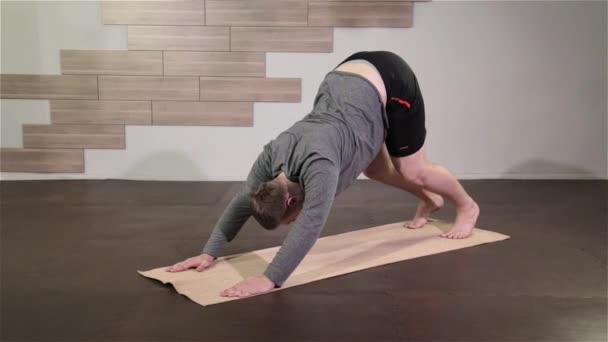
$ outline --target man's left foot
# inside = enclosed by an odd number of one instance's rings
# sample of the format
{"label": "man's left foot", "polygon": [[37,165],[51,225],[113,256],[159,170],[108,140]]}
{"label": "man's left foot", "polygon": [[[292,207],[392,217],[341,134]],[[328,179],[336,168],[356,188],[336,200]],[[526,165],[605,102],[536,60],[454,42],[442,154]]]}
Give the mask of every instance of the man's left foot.
{"label": "man's left foot", "polygon": [[480,212],[479,208],[475,201],[471,199],[470,203],[463,208],[457,209],[457,213],[455,222],[451,229],[447,232],[440,236],[452,239],[462,239],[467,238],[471,236],[478,217]]}
{"label": "man's left foot", "polygon": [[442,208],[444,204],[444,200],[442,196],[435,194],[429,194],[431,202],[422,201],[422,199],[419,203],[416,214],[414,220],[406,221],[403,226],[410,229],[417,229],[421,228],[427,224],[429,216],[434,212]]}

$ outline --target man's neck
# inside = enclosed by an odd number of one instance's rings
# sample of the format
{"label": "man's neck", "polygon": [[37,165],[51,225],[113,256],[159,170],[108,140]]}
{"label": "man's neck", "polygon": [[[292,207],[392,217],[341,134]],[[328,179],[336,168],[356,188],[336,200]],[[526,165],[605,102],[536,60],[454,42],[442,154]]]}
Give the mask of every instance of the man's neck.
{"label": "man's neck", "polygon": [[290,180],[287,175],[283,172],[281,172],[277,177],[278,181],[285,185],[285,186],[294,185],[299,185],[299,184]]}
{"label": "man's neck", "polygon": [[287,184],[291,183],[291,182],[287,176],[284,172],[281,172],[277,177],[278,181],[282,183],[283,184],[287,185]]}

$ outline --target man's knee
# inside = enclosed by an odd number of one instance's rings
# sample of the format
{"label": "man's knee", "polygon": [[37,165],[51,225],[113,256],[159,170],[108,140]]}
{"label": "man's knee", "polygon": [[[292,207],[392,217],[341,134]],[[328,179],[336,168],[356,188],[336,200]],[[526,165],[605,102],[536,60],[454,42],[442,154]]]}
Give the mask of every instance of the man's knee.
{"label": "man's knee", "polygon": [[363,172],[365,176],[369,178],[370,179],[379,181],[379,180],[383,179],[386,173],[384,170],[381,170],[369,168]]}
{"label": "man's knee", "polygon": [[426,174],[427,165],[423,162],[420,163],[413,164],[407,165],[400,165],[398,171],[402,178],[407,182],[414,185],[419,186],[424,186],[424,182]]}

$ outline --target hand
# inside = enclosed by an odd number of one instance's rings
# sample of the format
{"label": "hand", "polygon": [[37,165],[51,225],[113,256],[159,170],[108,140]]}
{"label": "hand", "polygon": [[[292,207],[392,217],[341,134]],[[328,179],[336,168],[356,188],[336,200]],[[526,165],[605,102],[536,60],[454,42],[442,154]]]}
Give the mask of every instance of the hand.
{"label": "hand", "polygon": [[181,262],[177,263],[172,266],[166,268],[165,271],[170,272],[180,272],[192,268],[196,268],[196,271],[200,272],[212,265],[214,260],[213,256],[206,254],[202,254],[197,256],[189,258]]}
{"label": "hand", "polygon": [[269,292],[276,287],[275,285],[270,279],[263,275],[259,276],[251,277],[241,282],[230,288],[224,290],[219,294],[223,297],[239,297],[241,298],[255,295]]}

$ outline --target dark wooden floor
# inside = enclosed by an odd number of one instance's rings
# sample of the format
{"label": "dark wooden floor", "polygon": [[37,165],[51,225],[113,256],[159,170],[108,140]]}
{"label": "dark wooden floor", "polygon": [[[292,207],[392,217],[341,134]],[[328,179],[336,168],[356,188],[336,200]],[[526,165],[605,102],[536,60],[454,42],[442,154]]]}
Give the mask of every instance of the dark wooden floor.
{"label": "dark wooden floor", "polygon": [[[239,184],[220,182],[50,181],[1,181],[1,341],[409,341],[607,341],[607,261],[606,257],[608,181],[463,181],[483,210],[477,226],[513,236],[509,240],[383,266],[241,301],[203,307],[176,293],[171,286],[138,276],[135,271],[168,265],[197,253]],[[416,203],[411,195],[368,181],[359,181],[337,199],[323,236],[403,220],[413,213]],[[279,245],[287,230],[266,232],[251,220],[225,253],[242,252]],[[446,208],[435,217],[450,218],[454,211]]]}

